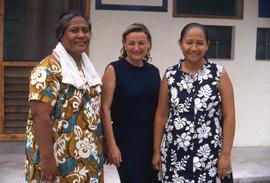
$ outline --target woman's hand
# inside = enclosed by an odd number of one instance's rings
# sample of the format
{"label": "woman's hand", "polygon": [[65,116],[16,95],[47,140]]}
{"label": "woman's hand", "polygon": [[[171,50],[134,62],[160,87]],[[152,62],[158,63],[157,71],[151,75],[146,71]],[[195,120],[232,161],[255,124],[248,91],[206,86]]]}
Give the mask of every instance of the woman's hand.
{"label": "woman's hand", "polygon": [[108,147],[108,158],[109,162],[113,164],[117,167],[119,168],[122,161],[121,153],[117,145],[112,145],[114,146]]}
{"label": "woman's hand", "polygon": [[52,182],[56,179],[57,175],[59,175],[59,171],[57,167],[56,161],[54,157],[49,157],[47,158],[41,158],[41,177],[43,181],[47,181]]}
{"label": "woman's hand", "polygon": [[231,163],[231,157],[230,155],[226,155],[221,153],[220,157],[218,161],[218,175],[219,177],[223,177],[227,176],[232,172]]}
{"label": "woman's hand", "polygon": [[153,155],[152,162],[152,166],[154,170],[161,170],[161,162],[160,153],[158,152],[159,153],[154,153]]}

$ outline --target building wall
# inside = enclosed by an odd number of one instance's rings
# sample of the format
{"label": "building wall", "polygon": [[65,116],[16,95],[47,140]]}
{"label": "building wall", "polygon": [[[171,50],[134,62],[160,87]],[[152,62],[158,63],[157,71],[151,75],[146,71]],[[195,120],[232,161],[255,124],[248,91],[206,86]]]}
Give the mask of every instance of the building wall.
{"label": "building wall", "polygon": [[128,11],[95,10],[95,0],[91,0],[91,7],[90,18],[93,28],[90,52],[90,56],[101,76],[105,68],[108,63],[118,58],[121,47],[121,35],[128,25],[135,22],[142,22],[149,28],[152,35],[153,43],[153,47],[151,53],[153,59],[152,63],[158,67],[162,76],[166,68],[177,63],[182,54],[177,44],[181,30],[186,23],[195,22],[210,25],[226,25],[235,27],[234,51],[232,60],[212,60],[224,66],[229,74],[234,86],[236,111],[236,118],[237,122],[236,127],[235,146],[270,146],[270,61],[255,61],[256,41],[256,33],[257,27],[266,27],[270,28],[270,18],[258,18],[258,0],[244,0],[244,16],[243,20],[233,19],[188,18],[172,17],[172,1],[169,0],[168,8],[168,12],[150,12]]}

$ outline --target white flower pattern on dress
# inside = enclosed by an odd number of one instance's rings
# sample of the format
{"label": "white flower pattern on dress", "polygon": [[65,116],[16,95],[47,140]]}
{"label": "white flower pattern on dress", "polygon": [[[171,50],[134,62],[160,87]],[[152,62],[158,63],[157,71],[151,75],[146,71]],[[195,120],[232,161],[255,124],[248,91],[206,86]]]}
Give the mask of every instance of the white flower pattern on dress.
{"label": "white flower pattern on dress", "polygon": [[64,157],[66,145],[70,138],[65,134],[63,134],[56,140],[55,144],[54,142],[55,155],[54,155],[56,160],[58,164],[61,163],[65,162],[66,160],[65,155]]}
{"label": "white flower pattern on dress", "polygon": [[[159,180],[164,183],[216,183],[217,178],[217,164],[218,158],[222,144],[222,128],[221,97],[218,90],[220,77],[223,69],[223,67],[207,61],[201,69],[194,75],[182,72],[180,71],[182,60],[180,63],[167,69],[165,75],[167,79],[169,95],[169,117],[166,123],[160,149],[161,154],[162,168],[159,174]],[[189,178],[186,176],[192,177],[194,178]]]}
{"label": "white flower pattern on dress", "polygon": [[72,177],[72,183],[76,183],[85,182],[87,177],[88,176],[86,176],[89,171],[89,170],[86,169],[86,167],[80,168],[81,167],[77,167],[74,169],[74,173],[71,174],[66,177],[68,178]]}
{"label": "white flower pattern on dress", "polygon": [[45,83],[46,75],[46,68],[41,66],[37,67],[33,70],[33,71],[31,75],[30,84],[32,85],[36,85],[38,83],[44,84],[44,85],[37,85],[37,88],[40,87],[43,89],[45,88],[45,84],[44,81]]}
{"label": "white flower pattern on dress", "polygon": [[95,142],[94,144],[94,139],[92,134],[89,130],[85,130],[84,133],[83,133],[81,128],[79,126],[75,126],[75,128],[74,132],[76,136],[75,138],[76,142],[76,147],[74,151],[76,160],[77,159],[82,158],[89,158],[90,155],[97,159],[97,148]]}
{"label": "white flower pattern on dress", "polygon": [[205,123],[203,124],[202,125],[202,126],[197,129],[198,135],[198,139],[204,138],[207,139],[210,134],[211,136],[210,129],[211,131],[211,127],[210,127]]}

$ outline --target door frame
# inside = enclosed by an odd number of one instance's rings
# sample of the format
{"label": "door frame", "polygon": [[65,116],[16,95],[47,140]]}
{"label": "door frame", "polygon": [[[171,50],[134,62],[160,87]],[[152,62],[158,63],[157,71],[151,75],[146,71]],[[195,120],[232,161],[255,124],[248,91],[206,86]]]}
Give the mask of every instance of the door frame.
{"label": "door frame", "polygon": [[[33,67],[40,61],[34,62],[26,62],[28,61],[22,62],[10,61],[6,62],[5,63],[3,54],[4,50],[4,1],[6,0],[0,0],[0,141],[24,141],[25,139],[25,133],[19,134],[18,133],[10,134],[5,133],[5,123],[4,119],[5,113],[4,108],[5,104],[4,103],[5,99],[4,92],[4,82],[5,80],[4,75],[5,77],[4,71],[6,67]],[[85,0],[86,9],[86,16],[90,18],[90,0]]]}

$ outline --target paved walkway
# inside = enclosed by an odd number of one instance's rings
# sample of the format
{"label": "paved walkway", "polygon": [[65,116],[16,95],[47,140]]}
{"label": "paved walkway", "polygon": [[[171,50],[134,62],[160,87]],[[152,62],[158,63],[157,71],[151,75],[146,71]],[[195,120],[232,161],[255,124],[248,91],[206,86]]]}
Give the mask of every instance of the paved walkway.
{"label": "paved walkway", "polygon": [[[232,154],[232,164],[234,173],[235,183],[270,183],[270,147],[234,147]],[[0,142],[0,183],[24,183],[24,168],[23,156],[24,148],[22,142]],[[105,183],[120,183],[116,170],[113,166],[105,166]]]}

